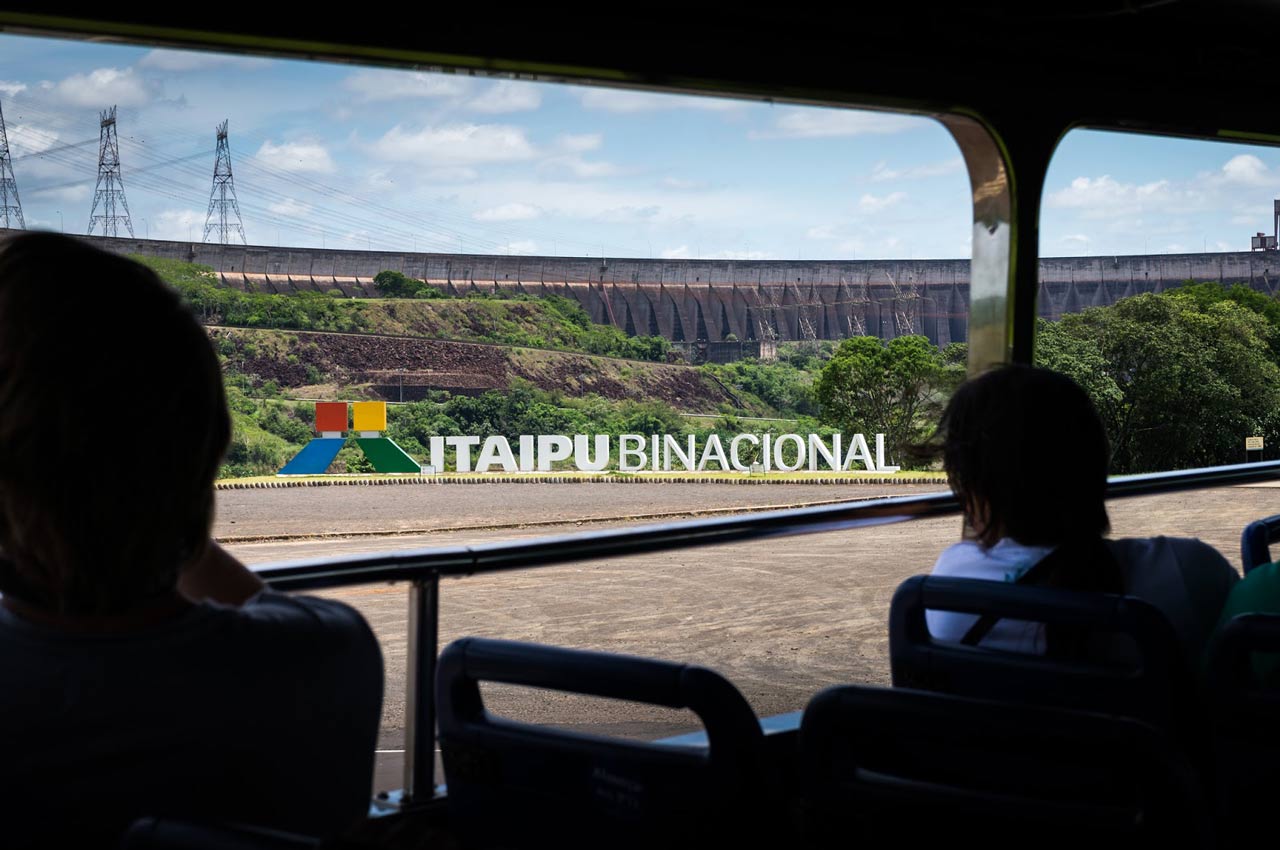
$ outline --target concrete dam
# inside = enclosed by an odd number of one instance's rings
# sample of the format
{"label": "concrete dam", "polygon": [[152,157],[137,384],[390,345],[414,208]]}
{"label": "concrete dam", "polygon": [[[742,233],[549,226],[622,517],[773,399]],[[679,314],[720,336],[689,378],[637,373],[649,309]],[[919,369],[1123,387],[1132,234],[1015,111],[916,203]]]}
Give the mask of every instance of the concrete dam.
{"label": "concrete dam", "polygon": [[[598,322],[614,325],[633,335],[661,335],[674,342],[771,340],[840,339],[865,333],[887,339],[910,333],[924,334],[939,346],[966,340],[969,298],[969,260],[741,261],[539,257],[365,251],[229,245],[101,237],[83,237],[107,250],[194,262],[212,267],[226,285],[248,291],[275,293],[340,291],[345,296],[377,297],[372,278],[382,270],[393,270],[439,287],[451,294],[508,292],[572,297]],[[1188,280],[1242,283],[1274,296],[1280,286],[1280,255],[1266,252],[1217,253],[1048,258],[1039,260],[1038,315],[1052,320],[1090,306],[1109,305],[1125,297],[1177,287]]]}

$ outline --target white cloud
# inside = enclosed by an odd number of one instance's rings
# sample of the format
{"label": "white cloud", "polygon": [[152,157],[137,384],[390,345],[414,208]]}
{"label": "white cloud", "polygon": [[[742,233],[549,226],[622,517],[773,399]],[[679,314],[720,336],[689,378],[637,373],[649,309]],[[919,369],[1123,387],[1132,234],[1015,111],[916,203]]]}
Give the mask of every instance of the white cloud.
{"label": "white cloud", "polygon": [[730,251],[713,252],[702,258],[707,259],[734,260],[764,260],[775,259],[774,255],[767,252],[747,250],[739,251]]}
{"label": "white cloud", "polygon": [[343,88],[370,102],[406,99],[456,97],[466,93],[468,86],[465,80],[452,76],[414,72],[379,70],[364,70],[351,75],[343,81]]}
{"label": "white cloud", "polygon": [[73,203],[86,202],[93,196],[93,180],[89,180],[83,183],[72,185],[60,185],[45,189],[34,189],[28,192],[19,187],[22,194],[30,199],[39,198],[43,201],[61,203]]}
{"label": "white cloud", "polygon": [[1164,179],[1143,184],[1122,184],[1107,174],[1097,178],[1076,177],[1067,188],[1052,192],[1047,197],[1047,205],[1051,207],[1083,210],[1086,218],[1122,217],[1136,214],[1151,205],[1165,205],[1175,199],[1170,182]]}
{"label": "white cloud", "polygon": [[690,258],[690,253],[687,245],[681,245],[677,247],[665,249],[661,251],[660,256],[663,259],[686,259]]}
{"label": "white cloud", "polygon": [[264,165],[285,171],[298,172],[331,173],[335,170],[335,166],[328,152],[320,143],[312,141],[302,142],[286,142],[278,145],[266,139],[255,155]]}
{"label": "white cloud", "polygon": [[471,111],[489,114],[495,114],[535,110],[541,105],[541,91],[532,83],[504,80],[489,87],[467,105]]}
{"label": "white cloud", "polygon": [[582,179],[595,179],[613,176],[621,173],[621,169],[614,164],[602,161],[587,161],[576,155],[550,158],[542,163],[542,167],[554,171],[562,171],[575,178]]}
{"label": "white cloud", "polygon": [[581,93],[580,100],[583,107],[617,113],[631,113],[675,109],[691,109],[711,111],[732,111],[740,108],[742,104],[736,101],[685,95],[677,95],[640,91],[599,88],[588,88]]}
{"label": "white cloud", "polygon": [[1093,241],[1091,237],[1085,234],[1070,234],[1061,237],[1060,241],[1074,246],[1084,247]]}
{"label": "white cloud", "polygon": [[883,196],[877,196],[870,194],[865,194],[858,200],[858,206],[861,211],[869,213],[879,212],[905,201],[908,197],[906,193],[899,191]]}
{"label": "white cloud", "polygon": [[141,106],[149,102],[159,91],[159,86],[145,80],[132,69],[100,68],[84,74],[72,75],[57,83],[53,88],[54,95],[63,102],[73,106],[102,109],[115,105],[123,107]]}
{"label": "white cloud", "polygon": [[0,80],[0,93],[7,97],[11,98],[27,89],[27,84],[11,81],[6,81]]}
{"label": "white cloud", "polygon": [[836,244],[834,250],[849,257],[864,256],[893,257],[900,256],[904,253],[902,240],[897,237],[891,236],[876,240],[869,241],[859,238],[846,239]]}
{"label": "white cloud", "polygon": [[809,228],[805,236],[810,239],[821,240],[829,240],[838,238],[832,225],[820,225]]}
{"label": "white cloud", "polygon": [[586,134],[563,134],[557,137],[556,144],[559,148],[571,153],[583,153],[600,148],[603,142],[603,133],[588,133]]}
{"label": "white cloud", "polygon": [[[150,217],[148,221],[151,237],[157,239],[182,240],[190,240],[198,241],[202,238],[206,215],[205,211],[188,210],[167,210]],[[135,233],[141,234],[138,226],[139,220],[135,219]]]}
{"label": "white cloud", "polygon": [[56,131],[43,128],[27,123],[8,124],[7,135],[12,155],[16,158],[39,153],[53,147],[59,143],[59,135]]}
{"label": "white cloud", "polygon": [[765,131],[751,131],[750,138],[828,138],[878,134],[891,134],[920,127],[926,119],[890,113],[839,109],[791,108],[784,111],[775,121],[772,129]]}
{"label": "white cloud", "polygon": [[477,212],[473,216],[476,220],[493,222],[527,220],[539,217],[543,213],[539,207],[528,204],[514,202]]}
{"label": "white cloud", "polygon": [[478,172],[472,168],[459,166],[430,169],[424,175],[429,180],[447,183],[457,183],[475,181],[479,176]]}
{"label": "white cloud", "polygon": [[175,73],[206,70],[230,66],[245,68],[264,68],[270,65],[269,60],[259,58],[235,56],[204,51],[190,50],[152,49],[138,61],[137,67]]}
{"label": "white cloud", "polygon": [[654,203],[650,205],[634,205],[616,206],[601,210],[596,214],[599,220],[610,223],[631,223],[653,221],[659,218],[662,214],[662,208]]}
{"label": "white cloud", "polygon": [[1273,182],[1267,166],[1256,156],[1249,154],[1242,154],[1234,157],[1223,165],[1221,171],[1225,180],[1232,183],[1256,186],[1264,186]]}
{"label": "white cloud", "polygon": [[663,187],[681,191],[688,191],[699,190],[709,188],[710,184],[706,181],[685,179],[673,177],[665,177],[660,182]]}
{"label": "white cloud", "polygon": [[870,178],[872,182],[880,182],[903,179],[920,179],[946,175],[960,170],[964,167],[963,158],[957,157],[949,160],[897,169],[891,169],[885,161],[878,162],[874,167]]}
{"label": "white cloud", "polygon": [[398,124],[369,147],[374,155],[387,160],[419,163],[425,165],[464,165],[520,161],[532,158],[537,153],[521,128],[508,125],[490,125],[459,124],[442,127],[427,127],[413,132]]}
{"label": "white cloud", "polygon": [[313,209],[310,205],[303,203],[291,198],[287,198],[282,201],[271,203],[268,208],[273,213],[284,216],[303,216],[309,213]]}
{"label": "white cloud", "polygon": [[530,255],[538,253],[537,243],[532,240],[518,240],[507,243],[499,249],[499,253],[511,255]]}

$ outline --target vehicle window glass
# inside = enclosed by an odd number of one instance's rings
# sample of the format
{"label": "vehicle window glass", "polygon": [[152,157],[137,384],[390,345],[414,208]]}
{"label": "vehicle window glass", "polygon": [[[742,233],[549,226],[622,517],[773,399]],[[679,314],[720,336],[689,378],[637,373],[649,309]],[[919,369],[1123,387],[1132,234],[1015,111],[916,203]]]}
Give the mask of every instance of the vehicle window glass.
{"label": "vehicle window glass", "polygon": [[1280,155],[1275,148],[1093,131],[1074,131],[1064,139],[1050,167],[1043,198],[1036,362],[1067,373],[1087,390],[1101,414],[1111,444],[1113,473],[1140,473],[1275,459],[1280,437],[1280,305],[1276,299],[1276,277],[1280,264],[1275,241],[1280,183]]}

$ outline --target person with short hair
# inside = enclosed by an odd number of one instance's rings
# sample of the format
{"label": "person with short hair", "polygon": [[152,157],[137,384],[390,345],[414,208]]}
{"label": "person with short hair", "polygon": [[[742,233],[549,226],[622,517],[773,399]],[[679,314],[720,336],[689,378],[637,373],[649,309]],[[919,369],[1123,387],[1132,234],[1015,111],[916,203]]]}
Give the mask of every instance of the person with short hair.
{"label": "person with short hair", "polygon": [[[943,442],[943,464],[973,536],[943,550],[932,575],[1034,584],[1072,590],[1129,594],[1152,604],[1166,616],[1183,643],[1188,659],[1194,662],[1211,636],[1224,600],[1239,576],[1217,550],[1196,539],[1162,537],[1103,540],[1111,528],[1105,504],[1109,451],[1105,430],[1087,394],[1068,377],[1050,370],[1022,365],[1000,366],[963,384],[950,400],[938,428]],[[1053,652],[1052,637],[1041,624],[1001,619],[980,639],[980,646],[1032,653]],[[930,610],[926,617],[930,633],[943,640],[960,642],[979,619],[976,615]]]}
{"label": "person with short hair", "polygon": [[275,593],[211,539],[215,480],[231,429],[218,360],[203,329],[172,290],[145,266],[57,233],[13,235],[0,246],[0,796],[5,846],[105,846],[140,815],[243,822],[315,835],[334,834],[367,812],[384,672],[378,643],[360,614],[339,602]]}

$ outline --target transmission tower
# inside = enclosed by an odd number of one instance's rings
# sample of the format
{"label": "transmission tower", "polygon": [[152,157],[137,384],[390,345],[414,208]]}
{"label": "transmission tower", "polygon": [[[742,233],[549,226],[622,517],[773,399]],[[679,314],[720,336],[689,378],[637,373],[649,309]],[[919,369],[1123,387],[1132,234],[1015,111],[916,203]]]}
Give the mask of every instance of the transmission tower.
{"label": "transmission tower", "polygon": [[25,224],[12,167],[2,111],[0,111],[0,226],[7,228],[25,229]]}
{"label": "transmission tower", "polygon": [[[116,122],[116,106],[100,113],[100,149],[97,182],[88,231],[89,236],[94,233],[95,225],[101,223],[103,236],[116,237],[121,222],[127,230],[130,237],[135,237],[125,196],[120,167]],[[117,205],[123,210],[123,214],[117,214]]]}
{"label": "transmission tower", "polygon": [[238,234],[242,244],[247,244],[235,192],[228,141],[228,121],[224,120],[216,129],[216,153],[212,187],[203,238],[204,242],[210,242],[210,235],[216,232],[218,237],[215,241],[221,244],[229,244],[232,233]]}

